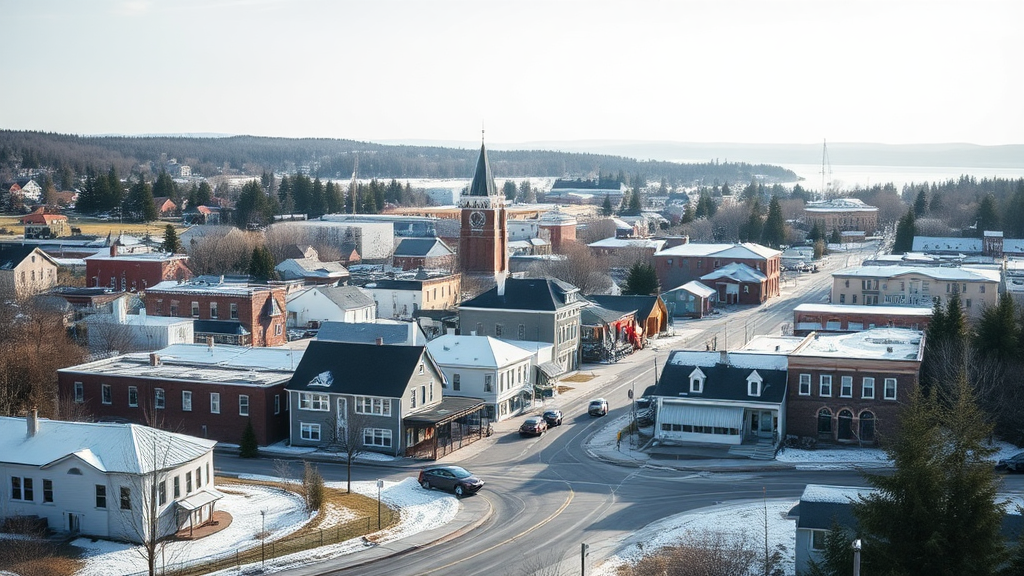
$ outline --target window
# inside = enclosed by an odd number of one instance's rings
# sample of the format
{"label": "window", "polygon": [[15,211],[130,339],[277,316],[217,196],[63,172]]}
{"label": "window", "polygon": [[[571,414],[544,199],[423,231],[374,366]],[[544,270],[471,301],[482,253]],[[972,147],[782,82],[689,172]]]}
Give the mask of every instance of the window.
{"label": "window", "polygon": [[430,383],[428,388],[429,390],[429,401],[432,402],[434,401],[434,383],[433,378]]}
{"label": "window", "polygon": [[387,416],[391,416],[391,404],[390,400],[381,398],[375,398],[363,396],[357,396],[355,399],[355,410],[357,414],[365,414]]}
{"label": "window", "polygon": [[821,375],[820,379],[819,396],[832,396],[832,375]]}
{"label": "window", "polygon": [[852,397],[853,393],[853,380],[852,376],[841,376],[841,382],[840,397],[848,398]]}
{"label": "window", "polygon": [[165,409],[165,391],[161,388],[155,388],[154,407],[156,409]]}
{"label": "window", "polygon": [[982,284],[983,285],[979,285],[979,293],[985,293],[986,289],[986,286]]}
{"label": "window", "polygon": [[410,406],[411,408],[415,408],[417,404],[416,403],[417,397],[415,389],[414,389],[410,391]]}
{"label": "window", "polygon": [[23,484],[24,500],[29,501],[34,501],[33,480],[32,478],[23,478]]}
{"label": "window", "polygon": [[875,379],[871,377],[864,377],[862,383],[862,399],[873,399],[875,396],[874,385],[875,387]]}
{"label": "window", "polygon": [[329,395],[325,394],[304,393],[300,393],[300,409],[304,410],[319,411],[330,411],[330,400]]}
{"label": "window", "polygon": [[315,441],[320,441],[320,424],[302,423],[300,425],[300,436],[302,440]]}
{"label": "window", "polygon": [[74,382],[74,398],[75,402],[80,403],[84,402],[84,386],[82,382]]}
{"label": "window", "polygon": [[857,304],[857,295],[855,294],[853,295],[852,296],[852,304]]}
{"label": "window", "polygon": [[192,482],[192,472],[186,472],[185,476],[186,486],[186,495],[191,493],[193,489]]}
{"label": "window", "polygon": [[761,389],[763,380],[755,370],[747,379],[748,389],[748,396],[752,396],[759,397],[761,394]]}
{"label": "window", "polygon": [[743,288],[743,293],[749,293],[749,285],[744,285]]}
{"label": "window", "polygon": [[798,391],[799,395],[811,395],[811,374],[799,374],[799,387]]}
{"label": "window", "polygon": [[128,391],[128,405],[131,407],[138,407],[138,391],[136,386],[129,386]]}
{"label": "window", "polygon": [[832,412],[827,408],[821,408],[818,413],[818,435],[831,435],[832,431]]}
{"label": "window", "polygon": [[181,493],[180,488],[180,477],[176,475],[173,479],[173,498],[178,499]]}
{"label": "window", "polygon": [[238,312],[237,303],[230,303],[229,305],[229,309],[230,319],[237,319],[238,317]]}
{"label": "window", "polygon": [[484,378],[484,392],[493,392],[493,374],[486,374]]}
{"label": "window", "polygon": [[965,307],[967,308],[971,308],[972,306],[972,301],[970,298],[966,298],[968,299],[965,299]]}
{"label": "window", "polygon": [[897,380],[894,378],[886,378],[884,381],[884,394],[883,398],[887,400],[895,400],[897,397]]}
{"label": "window", "polygon": [[120,508],[123,510],[131,510],[131,504],[130,489],[129,487],[121,486],[120,489]]}
{"label": "window", "polygon": [[158,504],[162,506],[166,503],[167,496],[166,485],[166,481],[161,481],[158,486]]}
{"label": "window", "polygon": [[501,337],[503,332],[503,325],[501,324],[496,324],[495,327],[495,336],[497,337]]}
{"label": "window", "polygon": [[839,299],[839,303],[841,304],[845,304],[846,296],[845,294],[840,294]]}
{"label": "window", "polygon": [[280,414],[281,403],[280,399],[280,395],[275,395],[274,398],[274,414],[276,415]]}
{"label": "window", "polygon": [[703,386],[706,376],[698,367],[689,375],[690,387],[690,393],[702,393]]}
{"label": "window", "polygon": [[861,442],[869,442],[874,441],[875,423],[875,418],[873,413],[869,411],[865,411],[860,414],[860,427],[859,434]]}
{"label": "window", "polygon": [[182,411],[192,411],[192,391],[182,391]]}
{"label": "window", "polygon": [[278,323],[276,324],[275,325],[275,335],[280,336],[283,332],[283,328],[282,324]]}
{"label": "window", "polygon": [[23,500],[22,481],[22,477],[11,476],[11,500]]}
{"label": "window", "polygon": [[220,393],[212,392],[210,395],[210,412],[214,414],[220,414]]}
{"label": "window", "polygon": [[53,487],[52,480],[47,479],[43,479],[43,503],[53,503]]}
{"label": "window", "polygon": [[199,317],[199,303],[195,301],[194,300],[191,304],[191,315],[194,317]]}
{"label": "window", "polygon": [[96,508],[106,508],[106,487],[103,485],[95,485],[95,504]]}
{"label": "window", "polygon": [[365,446],[390,447],[392,446],[392,432],[390,429],[366,428],[363,432],[363,442]]}
{"label": "window", "polygon": [[239,416],[249,416],[249,399],[248,395],[239,395]]}
{"label": "window", "polygon": [[523,324],[519,324],[518,327],[518,339],[521,340],[525,340],[525,325]]}
{"label": "window", "polygon": [[210,318],[214,319],[218,318],[218,306],[217,302],[211,302],[210,305]]}
{"label": "window", "polygon": [[453,390],[457,391],[461,391],[461,377],[459,373],[455,373],[452,380],[453,384]]}
{"label": "window", "polygon": [[827,531],[825,530],[811,530],[810,538],[811,540],[811,549],[817,551],[825,551]]}
{"label": "window", "polygon": [[111,385],[107,384],[101,384],[101,399],[102,403],[108,405],[112,404],[112,392]]}
{"label": "window", "polygon": [[202,468],[198,467],[195,471],[196,487],[198,488],[196,489],[201,488],[202,484]]}

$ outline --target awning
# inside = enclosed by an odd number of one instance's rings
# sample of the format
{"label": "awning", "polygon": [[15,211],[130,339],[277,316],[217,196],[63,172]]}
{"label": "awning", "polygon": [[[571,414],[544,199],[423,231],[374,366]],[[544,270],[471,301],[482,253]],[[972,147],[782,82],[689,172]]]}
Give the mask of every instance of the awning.
{"label": "awning", "polygon": [[659,416],[660,422],[696,426],[715,427],[739,429],[743,428],[743,407],[727,407],[700,405],[663,404]]}
{"label": "awning", "polygon": [[183,509],[191,512],[211,503],[223,498],[223,494],[213,489],[203,489],[198,492],[184,499],[176,501],[176,504]]}
{"label": "awning", "polygon": [[553,378],[563,373],[563,369],[558,364],[551,362],[545,362],[538,365],[538,367],[545,376],[549,378]]}

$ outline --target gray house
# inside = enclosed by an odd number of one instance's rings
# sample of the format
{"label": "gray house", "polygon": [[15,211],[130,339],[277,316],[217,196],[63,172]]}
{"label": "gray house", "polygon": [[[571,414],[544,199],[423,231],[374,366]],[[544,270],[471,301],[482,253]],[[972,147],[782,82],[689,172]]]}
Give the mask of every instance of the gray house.
{"label": "gray house", "polygon": [[547,342],[555,345],[554,361],[564,371],[576,370],[579,366],[580,320],[581,309],[589,303],[579,295],[578,287],[552,278],[528,278],[524,279],[508,278],[497,286],[473,299],[463,302],[459,308],[460,330],[463,335],[473,334],[511,340]]}
{"label": "gray house", "polygon": [[483,402],[477,399],[443,398],[444,378],[424,346],[383,345],[322,341],[311,342],[286,389],[289,395],[291,444],[295,446],[318,446],[328,449],[344,450],[348,442],[354,442],[358,449],[396,455],[436,454],[439,441],[442,448],[470,433],[473,423],[478,428]]}

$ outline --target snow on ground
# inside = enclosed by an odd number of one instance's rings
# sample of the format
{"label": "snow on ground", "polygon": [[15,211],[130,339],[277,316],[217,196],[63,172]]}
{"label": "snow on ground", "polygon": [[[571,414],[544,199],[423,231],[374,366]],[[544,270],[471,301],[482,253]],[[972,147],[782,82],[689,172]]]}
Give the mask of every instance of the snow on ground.
{"label": "snow on ground", "polygon": [[[787,448],[778,454],[776,460],[794,464],[798,470],[827,469],[877,468],[890,466],[891,462],[885,452],[879,448],[845,447],[840,446],[810,450]],[[988,459],[994,462],[1009,457],[1022,451],[1019,447],[1004,441],[994,441],[990,445],[995,451]]]}
{"label": "snow on ground", "polygon": [[718,532],[729,537],[745,538],[754,549],[762,549],[764,540],[765,510],[767,506],[769,547],[774,550],[780,545],[784,546],[782,565],[785,575],[795,574],[795,520],[785,518],[789,511],[798,502],[791,500],[768,500],[767,505],[762,501],[738,503],[708,507],[669,517],[651,524],[636,532],[623,542],[616,553],[590,573],[594,576],[613,576],[620,565],[634,563],[659,548],[684,543],[688,533],[709,533]]}
{"label": "snow on ground", "polygon": [[[233,519],[230,526],[212,535],[193,541],[179,541],[167,543],[162,558],[167,564],[193,561],[206,557],[233,554],[236,550],[250,548],[259,544],[257,536],[263,525],[262,511],[266,511],[265,524],[269,540],[279,539],[297,530],[309,519],[300,497],[293,493],[268,487],[249,485],[230,485],[219,489],[226,495],[217,504],[217,509],[231,514]],[[146,571],[147,565],[140,546],[116,542],[78,538],[71,543],[85,550],[85,565],[76,576],[107,576],[111,574],[127,574]]]}
{"label": "snow on ground", "polygon": [[[260,453],[265,456],[272,457],[275,455],[284,456],[299,457],[309,455],[315,455],[319,458],[345,461],[347,457],[345,453],[322,451],[315,447],[305,447],[291,446],[287,444],[287,439],[271,445],[260,448]],[[373,452],[364,452],[357,454],[354,458],[355,461],[385,462],[390,462],[396,460],[394,456]],[[223,443],[217,444],[223,447],[227,446],[236,447],[236,446]]]}

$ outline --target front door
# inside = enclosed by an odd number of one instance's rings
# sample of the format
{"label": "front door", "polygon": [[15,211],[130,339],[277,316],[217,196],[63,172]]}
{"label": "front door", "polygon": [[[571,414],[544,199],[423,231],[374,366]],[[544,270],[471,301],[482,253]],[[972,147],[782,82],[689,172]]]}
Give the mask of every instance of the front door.
{"label": "front door", "polygon": [[76,534],[80,532],[80,514],[68,513],[68,531],[72,534]]}
{"label": "front door", "polygon": [[[773,415],[771,411],[762,410],[753,413],[758,416],[752,423],[752,430],[754,430],[758,437],[771,438],[773,437]],[[753,425],[756,423],[757,425],[756,430]]]}
{"label": "front door", "polygon": [[339,397],[337,400],[337,440],[341,443],[346,443],[348,438],[347,421],[347,398]]}

